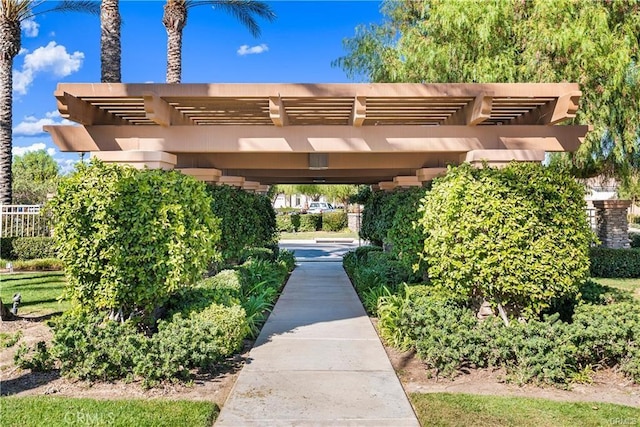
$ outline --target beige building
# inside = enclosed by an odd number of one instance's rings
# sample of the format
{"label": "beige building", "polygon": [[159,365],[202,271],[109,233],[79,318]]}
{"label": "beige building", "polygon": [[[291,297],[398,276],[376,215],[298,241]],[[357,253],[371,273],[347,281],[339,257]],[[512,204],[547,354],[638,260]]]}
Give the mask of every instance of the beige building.
{"label": "beige building", "polygon": [[498,165],[511,161],[542,161],[546,152],[576,150],[588,131],[588,125],[557,125],[575,116],[581,94],[576,83],[545,84],[221,84],[63,84],[55,92],[60,114],[81,126],[44,126],[61,151],[86,152],[105,161],[168,169],[178,169],[205,181],[235,185],[255,192],[277,183],[367,183],[383,189],[419,185],[442,173],[447,165],[465,162]]}

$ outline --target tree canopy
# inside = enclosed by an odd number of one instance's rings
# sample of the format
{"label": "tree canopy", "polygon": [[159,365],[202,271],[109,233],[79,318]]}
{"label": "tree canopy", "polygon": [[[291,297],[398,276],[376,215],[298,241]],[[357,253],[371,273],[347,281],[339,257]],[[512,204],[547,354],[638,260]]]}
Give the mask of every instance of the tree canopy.
{"label": "tree canopy", "polygon": [[578,82],[582,91],[581,105],[574,122],[590,124],[594,127],[577,153],[565,156],[564,163],[578,176],[590,176],[602,173],[616,176],[627,186],[640,169],[640,61],[640,0],[581,1],[561,0],[502,0],[475,2],[460,0],[394,0],[383,3],[384,22],[357,28],[354,36],[343,41],[348,54],[333,62],[351,77],[378,82],[479,82]]}
{"label": "tree canopy", "polygon": [[58,184],[59,170],[59,165],[44,149],[32,152],[28,152],[21,156],[13,156],[13,202],[17,204],[43,204],[47,199],[47,195],[55,192]]}

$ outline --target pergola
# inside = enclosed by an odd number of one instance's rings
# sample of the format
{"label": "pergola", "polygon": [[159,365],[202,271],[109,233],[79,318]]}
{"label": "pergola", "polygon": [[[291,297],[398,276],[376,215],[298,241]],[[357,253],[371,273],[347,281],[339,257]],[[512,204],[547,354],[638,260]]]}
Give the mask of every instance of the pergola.
{"label": "pergola", "polygon": [[105,161],[168,169],[175,168],[206,181],[242,186],[256,191],[275,183],[360,183],[375,184],[384,189],[421,184],[444,172],[447,165],[465,162],[499,165],[512,161],[542,161],[546,151],[576,151],[588,130],[588,126],[556,125],[575,116],[581,94],[577,83],[543,84],[118,84],[64,84],[59,84],[55,93],[62,116],[82,126],[44,126],[62,151],[89,152]]}

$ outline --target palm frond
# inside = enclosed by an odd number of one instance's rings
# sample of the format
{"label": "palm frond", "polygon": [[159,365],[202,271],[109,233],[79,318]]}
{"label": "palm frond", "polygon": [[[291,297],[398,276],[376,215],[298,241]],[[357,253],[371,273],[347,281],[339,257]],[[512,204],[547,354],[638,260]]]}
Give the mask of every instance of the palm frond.
{"label": "palm frond", "polygon": [[41,14],[49,12],[80,12],[89,13],[95,15],[100,15],[100,1],[84,0],[63,0],[58,2],[54,7],[40,11],[38,11],[34,14]]}
{"label": "palm frond", "polygon": [[191,0],[187,2],[187,8],[203,5],[209,5],[224,10],[232,15],[242,24],[247,28],[254,37],[258,37],[261,32],[260,26],[258,24],[256,17],[262,18],[271,21],[275,20],[276,16],[270,6],[265,2],[250,0]]}
{"label": "palm frond", "polygon": [[44,2],[42,0],[38,1],[30,0],[0,0],[0,14],[5,20],[13,22],[20,22],[32,16],[34,8]]}

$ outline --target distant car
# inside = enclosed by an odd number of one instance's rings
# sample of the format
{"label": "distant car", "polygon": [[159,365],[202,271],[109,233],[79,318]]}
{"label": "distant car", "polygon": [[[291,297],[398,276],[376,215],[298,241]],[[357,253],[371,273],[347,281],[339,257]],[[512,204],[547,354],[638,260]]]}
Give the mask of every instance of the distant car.
{"label": "distant car", "polygon": [[325,202],[311,202],[307,211],[307,213],[316,213],[331,212],[336,210],[333,205],[330,204]]}

